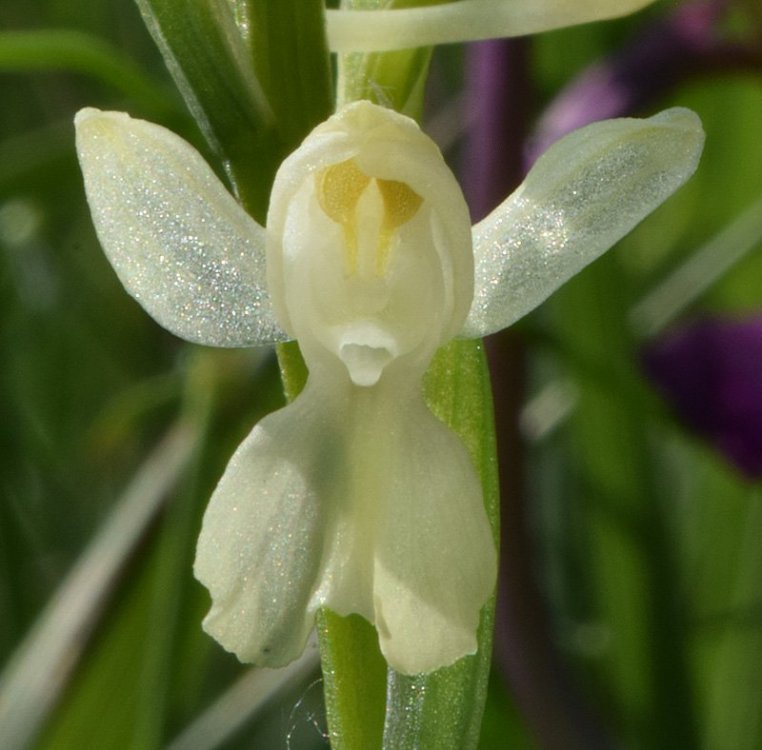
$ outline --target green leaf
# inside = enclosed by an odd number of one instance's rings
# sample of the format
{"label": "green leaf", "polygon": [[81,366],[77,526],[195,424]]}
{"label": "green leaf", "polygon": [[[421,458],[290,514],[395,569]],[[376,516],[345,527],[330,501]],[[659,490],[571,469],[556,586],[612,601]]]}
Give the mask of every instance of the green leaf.
{"label": "green leaf", "polygon": [[377,634],[373,626],[359,616],[341,617],[328,610],[321,610],[318,615],[317,626],[320,635],[321,655],[321,665],[324,681],[325,700],[329,721],[329,734],[333,750],[348,749],[378,750],[381,746],[385,712],[386,663],[379,649]]}
{"label": "green leaf", "polygon": [[[25,747],[45,722],[53,706],[61,696],[71,672],[75,669],[91,633],[102,617],[119,578],[165,502],[169,493],[196,451],[199,434],[193,425],[181,422],[172,430],[137,474],[124,496],[58,591],[45,612],[11,661],[0,681],[0,733],[11,747]],[[135,649],[120,647],[107,653],[118,660],[134,658]],[[90,701],[85,700],[84,723],[96,727],[90,716]],[[106,679],[118,665],[108,658],[103,673]],[[118,630],[132,629],[127,620],[118,620]],[[129,665],[123,665],[114,674],[119,674]]]}
{"label": "green leaf", "polygon": [[274,173],[285,157],[317,123],[326,117],[330,110],[330,72],[322,18],[322,4],[317,0],[308,0],[273,3],[259,0],[240,1],[234,5],[224,0],[135,0],[185,100],[211,146],[220,158],[243,204],[252,215],[263,224]]}
{"label": "green leaf", "polygon": [[251,60],[278,123],[281,136],[289,151],[296,147],[314,126],[328,117],[333,108],[330,61],[325,37],[323,0],[279,0],[276,4],[270,0],[235,0],[236,16],[239,26],[247,30]]}
{"label": "green leaf", "polygon": [[[239,369],[230,355],[196,348],[187,368],[183,428],[171,443],[161,447],[147,464],[93,546],[99,555],[85,554],[78,588],[64,587],[58,607],[62,614],[47,625],[48,639],[34,642],[22,674],[27,676],[15,691],[38,727],[48,721],[49,705],[25,688],[31,684],[45,699],[52,683],[51,670],[61,678],[61,700],[37,746],[40,750],[83,746],[118,750],[127,747],[145,750],[163,747],[173,724],[196,717],[210,658],[224,656],[199,626],[209,598],[190,574],[200,518],[224,454],[229,450],[226,438],[213,433],[213,404],[251,387],[257,395],[255,417],[270,409],[271,384],[278,379],[273,367],[259,368],[254,375]],[[97,595],[101,601],[108,595],[108,607],[101,605],[83,625],[70,614]],[[9,705],[7,718],[0,709],[0,736],[19,721],[19,711],[0,696],[0,705]],[[173,485],[179,485],[171,503],[160,505]]]}
{"label": "green leaf", "polygon": [[157,44],[180,91],[206,138],[221,160],[239,195],[252,213],[261,221],[265,213],[271,180],[283,151],[277,133],[275,115],[263,92],[248,55],[248,48],[235,23],[230,6],[223,0],[196,2],[192,0],[136,0],[148,28]]}
{"label": "green leaf", "polygon": [[84,74],[101,81],[132,98],[135,102],[160,116],[166,116],[172,109],[172,99],[161,85],[151,79],[129,59],[100,38],[75,30],[42,29],[31,31],[10,31],[0,32],[0,71],[9,72],[50,71],[68,71]]}

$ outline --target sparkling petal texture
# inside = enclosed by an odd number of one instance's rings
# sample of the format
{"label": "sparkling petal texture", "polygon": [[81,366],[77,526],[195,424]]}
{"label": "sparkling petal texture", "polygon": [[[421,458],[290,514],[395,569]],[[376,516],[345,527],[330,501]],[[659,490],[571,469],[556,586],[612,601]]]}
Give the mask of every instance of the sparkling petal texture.
{"label": "sparkling petal texture", "polygon": [[510,325],[540,304],[556,289],[618,241],[688,179],[694,173],[703,145],[703,131],[698,117],[687,109],[673,108],[648,119],[616,119],[593,124],[572,133],[555,143],[536,163],[520,187],[473,229],[475,262],[475,289],[473,302],[462,336],[481,337]]}
{"label": "sparkling petal texture", "polygon": [[496,550],[483,504],[480,484],[462,442],[433,417],[420,399],[403,405],[392,444],[395,473],[386,470],[386,504],[377,529],[374,575],[374,613],[382,652],[391,666],[401,673],[411,674],[431,671],[477,651],[476,633],[481,609],[494,590],[497,564]]}
{"label": "sparkling petal texture", "polygon": [[204,630],[243,661],[272,666],[282,666],[300,655],[313,624],[314,608],[307,608],[318,575],[325,537],[324,491],[328,489],[336,450],[330,440],[341,432],[329,411],[313,414],[310,409],[321,406],[305,394],[292,404],[262,420],[234,454],[207,507],[197,547],[194,573],[212,594],[212,607],[204,621]]}
{"label": "sparkling petal texture", "polygon": [[269,343],[287,338],[274,319],[266,286],[264,230],[244,212],[192,146],[164,128],[118,113],[85,109],[76,116],[77,147],[89,204],[99,240],[126,289],[161,325],[186,340],[213,346],[242,346]]}
{"label": "sparkling petal texture", "polygon": [[[404,675],[432,671],[475,651],[479,616],[496,583],[496,552],[477,474],[461,441],[429,412],[421,397],[421,380],[437,347],[459,333],[479,337],[512,323],[617,240],[681,184],[695,169],[704,136],[696,115],[673,109],[648,120],[619,120],[593,125],[563,139],[538,161],[521,188],[472,231],[462,193],[434,143],[408,118],[368,102],[353,102],[315,129],[281,166],[273,186],[266,232],[248,217],[191,147],[165,129],[118,114],[85,110],[77,116],[78,148],[91,209],[102,245],[126,287],[161,324],[185,338],[207,344],[234,346],[297,338],[310,372],[305,390],[292,404],[264,419],[237,450],[209,503],[198,544],[194,573],[213,596],[204,628],[243,660],[269,666],[283,665],[300,654],[319,607],[360,614],[376,625],[381,648],[389,664]],[[466,1],[454,5],[492,7],[492,3]]]}
{"label": "sparkling petal texture", "polygon": [[402,673],[415,674],[444,666],[477,649],[475,634],[481,609],[495,585],[496,553],[476,473],[460,440],[429,413],[417,390],[398,386],[399,368],[373,388],[357,387],[338,366],[333,373],[312,374],[304,391],[291,405],[263,420],[234,456],[205,514],[194,571],[212,593],[213,607],[205,622],[205,629],[243,660],[269,666],[283,665],[299,655],[318,607],[327,607],[341,614],[359,613],[377,626],[381,648],[389,664]]}
{"label": "sparkling petal texture", "polygon": [[365,52],[394,50],[473,40],[521,36],[583,23],[626,15],[650,4],[654,0],[462,0],[425,7],[384,10],[330,10],[326,11],[329,46],[335,52],[361,51]]}

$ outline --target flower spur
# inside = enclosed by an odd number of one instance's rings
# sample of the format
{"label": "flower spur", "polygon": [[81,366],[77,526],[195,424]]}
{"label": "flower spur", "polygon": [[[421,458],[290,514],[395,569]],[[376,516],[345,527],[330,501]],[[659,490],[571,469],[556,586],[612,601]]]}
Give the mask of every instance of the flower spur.
{"label": "flower spur", "polygon": [[680,186],[694,172],[704,139],[697,116],[674,108],[646,120],[625,119],[600,122],[564,137],[537,162],[520,188],[472,229],[462,193],[434,143],[407,117],[362,100],[348,105],[317,127],[279,169],[271,194],[266,230],[247,216],[190,145],[163,128],[121,114],[84,110],[76,117],[78,150],[90,207],[101,244],[126,288],[160,324],[187,340],[218,346],[248,346],[297,339],[310,373],[304,390],[292,403],[262,420],[236,451],[210,501],[197,548],[195,572],[213,599],[203,627],[242,660],[268,666],[284,665],[301,653],[318,608],[361,615],[376,626],[382,653],[393,668],[407,674],[430,672],[475,651],[479,612],[492,593],[496,574],[496,552],[475,470],[461,440],[430,413],[421,396],[421,379],[437,348],[456,336],[481,337],[513,323],[614,243]]}

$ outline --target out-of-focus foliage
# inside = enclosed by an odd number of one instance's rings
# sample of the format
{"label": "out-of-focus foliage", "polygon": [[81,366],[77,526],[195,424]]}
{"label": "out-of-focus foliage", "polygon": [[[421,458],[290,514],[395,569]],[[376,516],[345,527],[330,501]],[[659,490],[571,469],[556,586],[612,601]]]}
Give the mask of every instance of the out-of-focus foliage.
{"label": "out-of-focus foliage", "polygon": [[[271,692],[199,630],[207,596],[190,575],[193,551],[203,506],[228,457],[257,418],[283,403],[278,369],[272,352],[208,350],[182,343],[157,327],[122,290],[95,241],[74,155],[72,116],[83,105],[122,110],[165,124],[203,149],[205,143],[178,95],[132,0],[3,0],[0,12],[0,630],[0,722],[20,722],[19,705],[29,714],[24,731],[37,738],[9,748],[324,747],[326,727],[313,659],[268,703],[261,698]],[[555,657],[577,696],[614,747],[753,750],[762,744],[762,494],[676,421],[642,375],[639,365],[642,313],[680,269],[693,262],[692,284],[666,320],[670,326],[701,313],[755,314],[762,305],[762,239],[749,221],[733,234],[721,234],[762,196],[762,69],[746,63],[743,70],[696,71],[652,104],[690,106],[702,117],[707,133],[706,153],[696,177],[614,251],[570,283],[519,328],[527,380],[521,416],[527,537],[546,612]],[[527,128],[571,78],[670,9],[658,2],[647,13],[628,19],[542,35],[528,45],[528,100],[514,110],[528,112]],[[555,746],[531,719],[544,708],[504,657],[492,675],[481,744],[482,748]],[[432,131],[450,143],[463,133],[468,118],[458,100],[463,54],[452,48],[436,52],[427,107]],[[738,2],[728,30],[762,55],[753,3]],[[53,599],[78,560],[84,566],[81,587]],[[498,654],[517,654],[523,645],[498,631]],[[91,572],[115,566],[93,602]],[[81,36],[18,36],[18,32],[65,30]],[[107,529],[111,535],[96,556],[90,544]],[[37,666],[23,683],[24,663]],[[495,390],[509,386],[496,374]],[[29,663],[35,650],[47,659]]]}

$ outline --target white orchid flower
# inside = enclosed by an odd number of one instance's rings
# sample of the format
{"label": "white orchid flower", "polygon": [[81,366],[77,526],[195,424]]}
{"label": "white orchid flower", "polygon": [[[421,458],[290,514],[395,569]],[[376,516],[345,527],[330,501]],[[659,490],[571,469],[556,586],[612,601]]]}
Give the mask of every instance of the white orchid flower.
{"label": "white orchid flower", "polygon": [[297,338],[309,369],[308,385],[291,404],[262,420],[237,450],[210,501],[198,545],[194,572],[213,597],[204,628],[242,660],[277,667],[301,653],[318,608],[361,615],[376,626],[382,651],[391,667],[407,675],[432,671],[475,651],[480,610],[494,590],[497,555],[476,472],[462,442],[429,412],[421,396],[421,379],[436,349],[455,336],[480,337],[509,325],[542,302],[553,290],[612,245],[691,176],[704,140],[699,120],[690,110],[672,109],[646,120],[624,119],[593,124],[562,139],[540,159],[520,188],[472,230],[462,193],[434,143],[409,118],[362,100],[348,105],[317,127],[282,165],[276,177],[265,231],[244,212],[192,147],[164,128],[117,113],[83,110],[76,116],[77,143],[88,199],[100,241],[126,288],[160,324],[187,340],[218,346],[249,346]]}
{"label": "white orchid flower", "polygon": [[574,25],[628,15],[650,4],[655,0],[457,0],[423,7],[326,10],[326,28],[330,49],[335,52],[370,51],[387,51],[448,43],[527,35]]}

